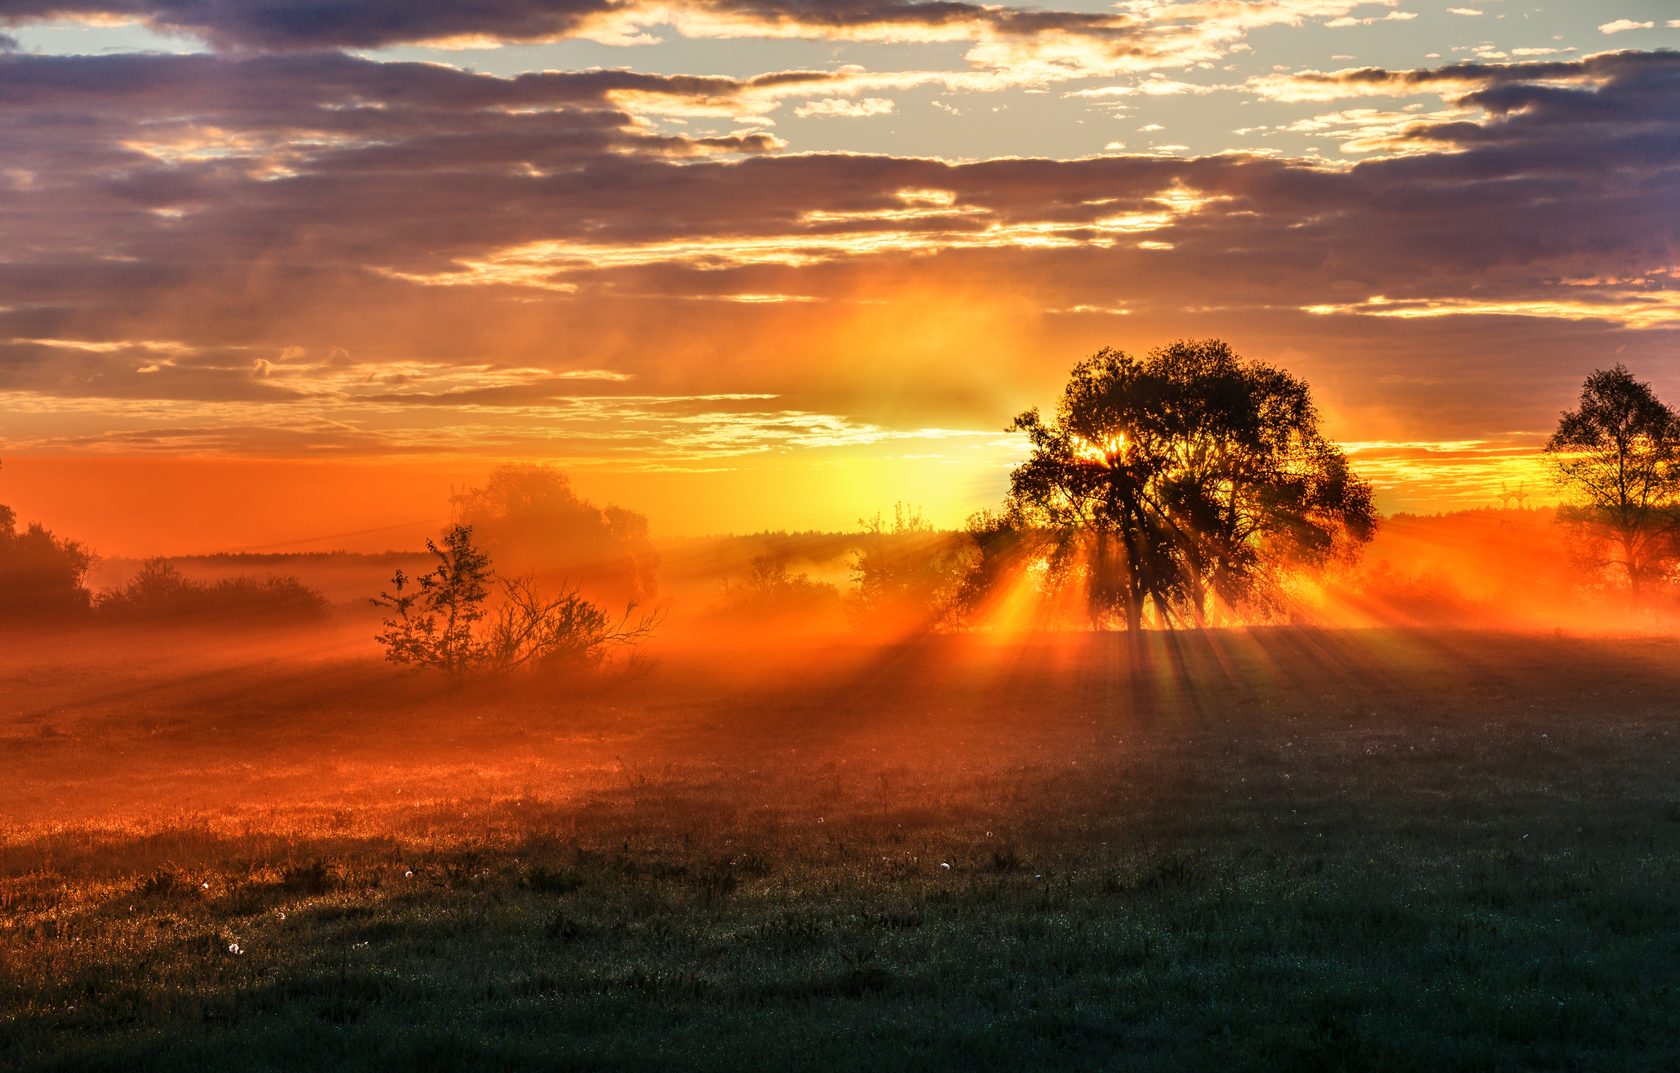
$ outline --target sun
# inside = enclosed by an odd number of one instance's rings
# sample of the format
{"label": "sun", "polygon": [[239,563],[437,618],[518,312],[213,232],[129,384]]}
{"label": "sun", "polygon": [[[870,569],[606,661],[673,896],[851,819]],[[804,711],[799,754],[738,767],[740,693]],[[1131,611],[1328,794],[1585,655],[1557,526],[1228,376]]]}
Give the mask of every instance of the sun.
{"label": "sun", "polygon": [[1125,452],[1127,441],[1124,432],[1118,432],[1094,441],[1075,434],[1071,436],[1074,459],[1094,464],[1112,467]]}

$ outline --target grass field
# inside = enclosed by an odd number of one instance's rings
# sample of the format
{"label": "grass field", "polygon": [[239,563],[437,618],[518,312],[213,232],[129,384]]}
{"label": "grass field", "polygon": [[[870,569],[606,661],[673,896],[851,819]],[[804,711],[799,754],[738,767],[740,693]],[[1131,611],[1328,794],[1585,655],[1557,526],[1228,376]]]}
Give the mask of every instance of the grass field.
{"label": "grass field", "polygon": [[368,660],[275,645],[237,652],[199,638],[10,641],[0,665],[0,1067],[31,1070],[904,1069],[1673,1070],[1680,1054],[1680,645],[1673,638],[1273,629],[1180,638],[1048,637],[998,644],[963,637],[782,651],[683,648],[647,677],[579,690],[480,687],[449,693]]}

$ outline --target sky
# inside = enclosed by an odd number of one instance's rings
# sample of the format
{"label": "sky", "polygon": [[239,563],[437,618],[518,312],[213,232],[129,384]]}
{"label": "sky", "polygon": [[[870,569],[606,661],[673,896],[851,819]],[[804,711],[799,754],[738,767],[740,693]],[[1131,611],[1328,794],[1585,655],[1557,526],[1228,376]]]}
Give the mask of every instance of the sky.
{"label": "sky", "polygon": [[1178,338],[1214,337],[1308,379],[1324,419],[1388,512],[1486,507],[1520,484],[1535,504],[1551,497],[1534,455],[1591,370],[1621,362],[1680,404],[1680,6],[1672,0],[1066,0],[1046,6],[893,0],[366,0],[5,0],[0,14],[0,500],[108,554],[410,546],[447,517],[447,495],[506,459],[556,464],[589,496],[647,512],[657,535],[846,527],[904,500],[945,526],[1000,500],[1023,445],[1003,428],[1022,409],[1051,406],[1075,361],[1107,345],[1139,353]]}

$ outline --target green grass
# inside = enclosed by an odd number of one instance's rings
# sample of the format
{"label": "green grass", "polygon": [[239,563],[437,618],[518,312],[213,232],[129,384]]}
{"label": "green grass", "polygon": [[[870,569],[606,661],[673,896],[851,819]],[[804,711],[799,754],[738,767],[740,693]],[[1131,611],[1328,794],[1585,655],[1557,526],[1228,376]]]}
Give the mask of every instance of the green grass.
{"label": "green grass", "polygon": [[[633,692],[561,708],[512,695],[450,697],[444,707],[513,726],[536,718],[612,757],[583,789],[544,793],[564,763],[529,766],[517,794],[464,785],[460,797],[314,825],[246,813],[13,832],[0,853],[0,1066],[38,1070],[317,1069],[558,1069],[1671,1070],[1680,1051],[1679,648],[1666,641],[1256,633],[1154,648],[1145,663],[1102,638],[1073,653],[964,653],[954,641],[921,646],[810,684],[770,690],[696,684],[676,671]],[[327,730],[297,729],[284,747],[326,740]],[[180,755],[183,778],[206,760],[196,749]]]}

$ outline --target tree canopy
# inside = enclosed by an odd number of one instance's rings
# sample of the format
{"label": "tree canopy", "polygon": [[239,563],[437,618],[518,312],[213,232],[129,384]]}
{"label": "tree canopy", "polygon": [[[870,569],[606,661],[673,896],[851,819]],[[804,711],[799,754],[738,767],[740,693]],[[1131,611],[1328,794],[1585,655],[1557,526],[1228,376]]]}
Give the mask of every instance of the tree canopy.
{"label": "tree canopy", "polygon": [[658,558],[650,539],[646,516],[617,506],[598,507],[579,496],[564,473],[548,465],[508,464],[493,469],[484,485],[455,497],[461,523],[471,527],[477,540],[505,571],[542,577],[560,577],[613,600],[646,600],[656,595]]}
{"label": "tree canopy", "polygon": [[961,545],[947,533],[938,532],[915,506],[896,502],[890,522],[879,513],[859,521],[863,531],[851,558],[851,572],[856,589],[853,609],[861,621],[922,625],[944,615],[965,568]]}
{"label": "tree canopy", "polygon": [[1048,540],[1052,571],[1084,577],[1091,614],[1097,620],[1116,617],[1135,630],[1149,617],[1163,625],[1208,621],[1211,614],[1273,604],[1287,569],[1320,564],[1365,542],[1374,534],[1375,518],[1370,486],[1353,474],[1341,449],[1323,437],[1307,384],[1279,368],[1239,358],[1223,341],[1179,341],[1139,357],[1107,348],[1075,366],[1051,421],[1034,409],[1020,415],[1011,427],[1027,434],[1032,454],[1013,474],[1004,516]]}
{"label": "tree canopy", "polygon": [[60,538],[36,522],[19,530],[15,512],[8,506],[0,505],[0,617],[68,615],[86,611],[90,605],[90,593],[84,584],[94,560],[92,553],[80,542]]}
{"label": "tree canopy", "polygon": [[1577,408],[1564,413],[1544,449],[1557,486],[1572,500],[1561,509],[1560,518],[1577,526],[1586,556],[1596,565],[1621,572],[1637,602],[1644,585],[1671,570],[1680,551],[1680,416],[1657,397],[1648,383],[1636,380],[1625,366],[1618,364],[1610,369],[1594,371],[1583,384]]}

